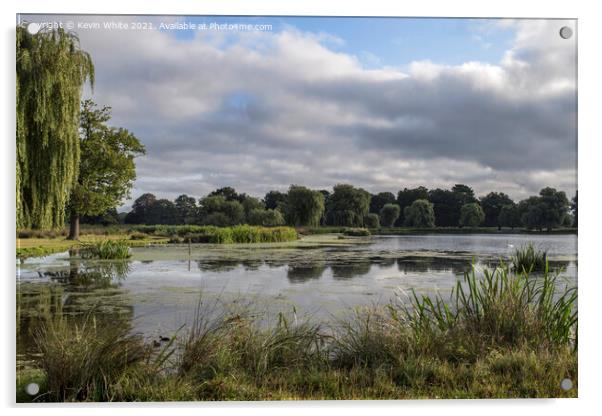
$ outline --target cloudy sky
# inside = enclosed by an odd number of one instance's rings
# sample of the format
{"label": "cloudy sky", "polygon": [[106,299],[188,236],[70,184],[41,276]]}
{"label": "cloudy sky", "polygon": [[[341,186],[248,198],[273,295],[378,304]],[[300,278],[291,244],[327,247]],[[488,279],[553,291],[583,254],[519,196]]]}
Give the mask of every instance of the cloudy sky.
{"label": "cloudy sky", "polygon": [[[129,128],[146,146],[148,155],[138,160],[138,177],[131,198],[147,192],[171,199],[183,193],[198,197],[225,185],[259,197],[271,189],[285,190],[292,183],[327,189],[338,183],[352,183],[374,192],[418,186],[449,187],[456,183],[470,184],[480,196],[490,190],[504,191],[517,200],[538,192],[543,186],[553,186],[572,195],[576,187],[576,35],[566,41],[559,36],[560,27],[569,26],[576,32],[576,21],[358,18],[267,18],[59,16],[25,15],[23,19],[32,22],[73,21],[83,48],[92,55],[97,71],[94,92],[86,91],[98,104],[113,107],[113,125]],[[103,23],[110,22],[151,22],[151,30],[102,29]],[[250,30],[198,29],[202,23],[263,25]],[[161,28],[161,24],[194,23],[198,28],[189,30]],[[81,22],[100,23],[101,28],[76,28]]]}

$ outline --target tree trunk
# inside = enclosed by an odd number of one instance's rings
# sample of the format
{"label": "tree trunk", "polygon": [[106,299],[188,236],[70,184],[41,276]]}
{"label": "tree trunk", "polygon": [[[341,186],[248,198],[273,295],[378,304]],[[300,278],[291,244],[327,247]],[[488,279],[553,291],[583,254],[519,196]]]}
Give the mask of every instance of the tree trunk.
{"label": "tree trunk", "polygon": [[70,240],[79,240],[79,233],[80,229],[79,224],[79,220],[80,218],[78,214],[73,213],[71,214],[70,225],[70,230],[69,235],[67,239]]}

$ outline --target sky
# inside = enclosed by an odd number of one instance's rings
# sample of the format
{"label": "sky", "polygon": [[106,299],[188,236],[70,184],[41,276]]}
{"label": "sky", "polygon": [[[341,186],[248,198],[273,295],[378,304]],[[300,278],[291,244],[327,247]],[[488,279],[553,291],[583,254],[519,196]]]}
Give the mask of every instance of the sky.
{"label": "sky", "polygon": [[[350,183],[374,193],[419,186],[449,188],[457,183],[468,184],[479,196],[491,191],[505,192],[518,201],[549,185],[573,195],[576,188],[577,162],[576,85],[576,20],[368,18],[160,16],[93,16],[21,15],[26,22],[72,22],[83,49],[91,54],[96,70],[96,85],[84,93],[100,105],[112,106],[111,125],[128,128],[146,145],[147,154],[137,160],[137,178],[130,198],[121,209],[128,209],[133,199],[148,191],[168,200],[184,193],[197,198],[226,185],[255,196],[262,196],[271,189],[285,191],[291,183],[327,190],[337,183]],[[569,40],[559,37],[559,29],[569,25],[575,33]],[[128,24],[130,29],[103,28],[107,22]]]}

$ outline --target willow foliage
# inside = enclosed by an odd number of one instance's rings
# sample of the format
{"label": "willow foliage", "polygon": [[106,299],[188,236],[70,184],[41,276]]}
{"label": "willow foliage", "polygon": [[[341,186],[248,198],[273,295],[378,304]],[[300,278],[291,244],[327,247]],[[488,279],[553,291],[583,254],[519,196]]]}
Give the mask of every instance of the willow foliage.
{"label": "willow foliage", "polygon": [[34,35],[29,34],[24,28],[18,27],[16,41],[16,113],[17,117],[16,152],[16,196],[17,228],[48,229],[64,225],[64,213],[69,194],[77,179],[80,153],[78,132],[81,94],[86,80],[92,86],[94,82],[94,68],[90,55],[81,49],[76,35],[61,30],[44,30]]}

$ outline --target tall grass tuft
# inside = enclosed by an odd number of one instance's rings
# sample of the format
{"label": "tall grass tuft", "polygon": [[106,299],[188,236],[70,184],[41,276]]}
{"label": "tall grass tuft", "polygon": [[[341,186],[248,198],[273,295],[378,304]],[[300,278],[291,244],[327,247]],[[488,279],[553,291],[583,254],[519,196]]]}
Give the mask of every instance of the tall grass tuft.
{"label": "tall grass tuft", "polygon": [[519,273],[542,272],[546,271],[548,267],[547,252],[542,250],[536,250],[532,243],[528,243],[528,244],[516,249],[513,254],[511,259],[513,270]]}
{"label": "tall grass tuft", "polygon": [[35,360],[46,376],[47,394],[52,401],[104,401],[112,399],[111,388],[132,365],[143,360],[147,350],[140,337],[130,334],[130,327],[123,325],[113,325],[109,328],[98,326],[92,315],[88,314],[82,324],[69,323],[63,315],[49,319],[34,332],[34,339],[40,355]]}
{"label": "tall grass tuft", "polygon": [[[443,338],[448,345],[456,343],[457,351],[463,351],[470,357],[475,358],[489,348],[514,347],[528,345],[534,348],[545,347],[552,348],[563,345],[571,345],[576,349],[577,292],[575,287],[559,289],[558,275],[547,272],[537,278],[530,277],[528,273],[511,274],[507,267],[502,266],[491,271],[485,270],[480,278],[474,270],[465,274],[463,281],[458,282],[453,292],[451,303],[444,301],[440,295],[433,298],[426,296],[418,297],[413,291],[411,306],[403,308],[404,322],[411,329],[415,342],[431,348],[446,347],[436,343]],[[392,308],[393,316],[400,317],[399,311]]]}
{"label": "tall grass tuft", "polygon": [[109,260],[126,259],[131,256],[128,243],[124,240],[101,240],[101,241],[84,245],[82,253],[85,257]]}

